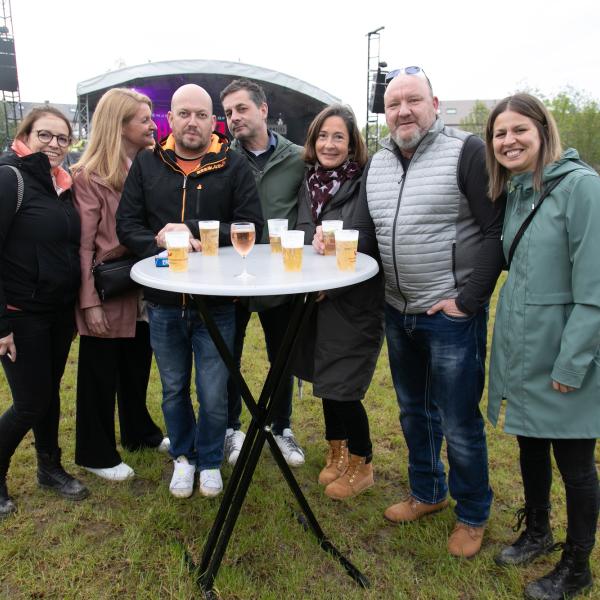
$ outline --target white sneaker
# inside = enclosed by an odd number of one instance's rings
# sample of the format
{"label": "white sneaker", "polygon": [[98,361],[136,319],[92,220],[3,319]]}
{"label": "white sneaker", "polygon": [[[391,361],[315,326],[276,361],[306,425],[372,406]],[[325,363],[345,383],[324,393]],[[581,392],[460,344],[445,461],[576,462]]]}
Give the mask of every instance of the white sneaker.
{"label": "white sneaker", "polygon": [[175,460],[173,461],[174,465],[173,475],[170,484],[169,489],[172,495],[179,498],[187,498],[191,496],[193,492],[195,469],[195,465],[190,465],[186,457],[184,456],[180,456]]}
{"label": "white sneaker", "polygon": [[199,490],[202,495],[206,497],[214,497],[220,494],[223,489],[223,483],[219,469],[206,469],[200,471],[199,482],[200,480]]}
{"label": "white sneaker", "polygon": [[104,479],[112,481],[124,481],[133,478],[135,474],[133,469],[122,461],[120,464],[110,468],[93,468],[84,466],[83,468],[92,473]]}
{"label": "white sneaker", "polygon": [[164,437],[160,444],[156,446],[156,450],[161,453],[168,453],[170,449],[170,441],[169,437]]}
{"label": "white sneaker", "polygon": [[290,428],[285,428],[281,435],[274,435],[275,440],[285,459],[288,465],[294,467],[303,465],[305,461],[304,453],[302,449],[296,441],[292,431]]}
{"label": "white sneaker", "polygon": [[229,464],[233,466],[235,465],[239,456],[245,437],[245,433],[240,430],[235,430],[231,428],[227,428],[225,437],[224,450],[225,457],[226,457]]}

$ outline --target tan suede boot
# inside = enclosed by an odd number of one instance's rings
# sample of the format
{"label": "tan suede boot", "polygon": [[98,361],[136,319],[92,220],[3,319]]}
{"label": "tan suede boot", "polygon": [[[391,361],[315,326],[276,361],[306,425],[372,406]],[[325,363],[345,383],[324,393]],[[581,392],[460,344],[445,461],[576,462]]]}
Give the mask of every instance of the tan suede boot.
{"label": "tan suede boot", "polygon": [[325,486],[339,478],[344,472],[348,465],[348,457],[347,444],[346,440],[328,440],[329,448],[326,460],[326,466],[321,470],[318,480],[320,484]]}
{"label": "tan suede boot", "polygon": [[325,494],[332,499],[341,500],[353,497],[357,495],[374,484],[373,470],[372,463],[365,464],[366,458],[350,454],[348,466],[343,475],[325,487]]}

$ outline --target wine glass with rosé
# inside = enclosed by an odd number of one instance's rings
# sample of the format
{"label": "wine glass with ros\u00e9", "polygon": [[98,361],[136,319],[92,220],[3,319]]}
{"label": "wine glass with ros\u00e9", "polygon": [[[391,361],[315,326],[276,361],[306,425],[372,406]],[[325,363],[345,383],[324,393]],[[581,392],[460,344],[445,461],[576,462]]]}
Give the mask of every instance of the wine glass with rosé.
{"label": "wine glass with ros\u00e9", "polygon": [[255,228],[254,223],[248,222],[237,222],[231,224],[231,238],[232,244],[237,253],[241,255],[243,260],[243,271],[235,277],[242,280],[246,280],[254,278],[254,275],[247,272],[245,259],[254,247],[255,241]]}

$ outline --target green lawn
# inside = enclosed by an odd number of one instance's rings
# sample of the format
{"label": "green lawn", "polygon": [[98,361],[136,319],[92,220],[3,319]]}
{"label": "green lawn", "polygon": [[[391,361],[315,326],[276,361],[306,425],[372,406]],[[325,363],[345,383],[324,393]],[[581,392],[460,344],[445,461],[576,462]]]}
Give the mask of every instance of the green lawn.
{"label": "green lawn", "polygon": [[[326,535],[372,581],[370,590],[359,589],[336,561],[321,551],[310,533],[305,533],[294,516],[296,504],[268,451],[263,455],[215,584],[222,598],[231,600],[268,599],[361,599],[460,600],[521,598],[524,583],[548,570],[559,554],[541,560],[526,570],[497,568],[491,559],[500,546],[513,539],[513,513],[523,503],[515,439],[488,427],[491,476],[496,499],[481,553],[471,561],[453,559],[446,551],[446,539],[455,522],[451,509],[409,526],[392,526],[381,517],[386,506],[407,495],[407,453],[398,422],[398,411],[384,350],[365,403],[371,420],[376,487],[346,503],[335,503],[325,497],[317,481],[325,450],[320,402],[311,395],[311,386],[306,384],[303,399],[294,403],[294,432],[306,451],[306,465],[294,472]],[[196,493],[190,500],[175,500],[167,491],[172,469],[169,458],[155,452],[121,453],[125,461],[136,469],[134,481],[109,484],[74,466],[74,416],[77,346],[74,342],[63,383],[61,436],[65,466],[86,482],[92,493],[87,500],[75,504],[38,489],[36,484],[33,439],[29,433],[17,451],[8,478],[9,489],[18,504],[20,512],[0,523],[0,599],[186,599],[200,597],[193,578],[187,569],[182,548],[186,547],[194,560],[199,561],[203,544],[219,505],[219,499],[205,499]],[[245,375],[256,394],[268,367],[258,320],[253,317],[245,350]],[[553,490],[553,522],[557,540],[564,539],[565,504],[558,473]],[[154,369],[147,402],[157,422],[162,424],[160,383]],[[3,373],[0,377],[0,412],[9,407],[10,397]],[[600,584],[586,598],[600,598]],[[232,469],[225,465],[223,473],[226,482]],[[598,563],[599,551],[594,552],[593,563]]]}

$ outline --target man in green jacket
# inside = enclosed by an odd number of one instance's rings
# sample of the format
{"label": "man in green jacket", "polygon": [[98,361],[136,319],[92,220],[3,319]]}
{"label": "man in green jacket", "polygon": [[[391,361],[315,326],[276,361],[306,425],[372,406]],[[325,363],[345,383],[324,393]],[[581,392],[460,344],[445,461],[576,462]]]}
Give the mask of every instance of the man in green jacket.
{"label": "man in green jacket", "polygon": [[[271,218],[286,218],[290,230],[295,227],[297,216],[297,193],[303,179],[304,165],[302,158],[302,148],[267,128],[268,107],[264,90],[255,82],[244,79],[236,79],[223,89],[220,96],[230,132],[234,139],[232,145],[248,162],[253,172],[258,189],[265,223]],[[275,360],[290,318],[289,298],[285,296],[250,298],[248,303],[236,302],[236,334],[234,346],[234,359],[240,365],[246,328],[252,312],[257,311],[263,328],[269,360]],[[304,452],[296,442],[290,426],[292,408],[293,378],[289,375],[282,397],[278,398],[272,425],[272,433],[288,465],[299,466],[304,463]],[[245,435],[240,429],[241,399],[240,392],[230,377],[228,388],[228,423],[225,442],[225,453],[231,465],[236,463]],[[265,226],[260,243],[269,243],[268,231]]]}

